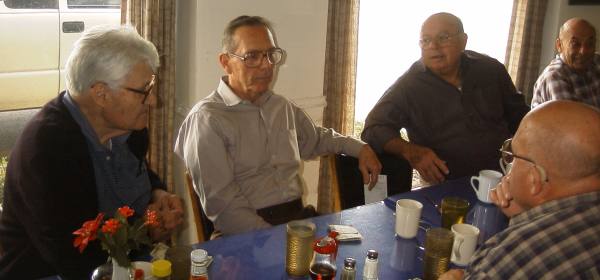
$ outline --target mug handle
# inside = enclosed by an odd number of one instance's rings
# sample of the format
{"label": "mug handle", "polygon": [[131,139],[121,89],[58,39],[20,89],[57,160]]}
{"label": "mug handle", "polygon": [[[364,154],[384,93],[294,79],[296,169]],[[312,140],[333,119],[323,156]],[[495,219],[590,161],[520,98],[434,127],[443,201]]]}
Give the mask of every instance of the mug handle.
{"label": "mug handle", "polygon": [[476,193],[479,191],[477,187],[476,189],[475,186],[474,181],[478,181],[480,179],[476,176],[472,176],[470,180],[471,186]]}
{"label": "mug handle", "polygon": [[455,248],[454,252],[455,256],[459,259],[461,258],[460,249],[464,241],[465,240],[461,238],[460,240],[459,238],[459,242],[457,246],[455,246]]}

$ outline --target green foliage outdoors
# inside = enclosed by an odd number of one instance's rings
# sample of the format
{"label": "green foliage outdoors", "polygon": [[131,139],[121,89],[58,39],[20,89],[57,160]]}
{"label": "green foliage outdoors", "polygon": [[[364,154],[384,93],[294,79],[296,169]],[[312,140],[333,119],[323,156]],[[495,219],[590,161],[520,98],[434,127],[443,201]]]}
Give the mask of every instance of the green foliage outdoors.
{"label": "green foliage outdoors", "polygon": [[8,157],[6,156],[0,156],[0,205],[2,204],[3,200],[3,194],[4,184],[6,172],[6,168],[8,161]]}
{"label": "green foliage outdoors", "polygon": [[364,128],[364,122],[359,121],[355,121],[354,124],[353,137],[360,139],[360,135],[362,132]]}

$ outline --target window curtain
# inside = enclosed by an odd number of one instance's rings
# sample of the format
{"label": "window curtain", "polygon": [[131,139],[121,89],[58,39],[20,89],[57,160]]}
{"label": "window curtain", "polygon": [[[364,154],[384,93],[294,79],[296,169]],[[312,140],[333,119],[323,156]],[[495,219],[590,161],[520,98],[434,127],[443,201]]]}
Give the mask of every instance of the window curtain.
{"label": "window curtain", "polygon": [[515,84],[516,88],[524,94],[528,104],[530,104],[534,84],[539,75],[539,68],[544,20],[548,0],[514,0],[505,61],[506,67]]}
{"label": "window curtain", "polygon": [[158,50],[161,64],[157,74],[157,82],[154,93],[159,97],[158,106],[151,109],[148,126],[149,130],[150,144],[147,157],[150,168],[157,173],[166,185],[168,190],[174,193],[173,175],[173,144],[174,130],[173,126],[175,102],[175,48],[176,0],[121,0],[121,23],[134,25],[142,37],[152,42]]}
{"label": "window curtain", "polygon": [[[324,93],[327,103],[323,115],[323,126],[332,128],[344,135],[351,135],[353,131],[354,115],[354,104],[356,72],[359,0],[338,1],[330,0],[328,6],[328,17],[324,74]],[[330,213],[340,209],[339,204],[335,166],[335,157],[331,155],[322,157],[320,163],[320,173],[318,189],[318,199],[317,208],[320,213]]]}

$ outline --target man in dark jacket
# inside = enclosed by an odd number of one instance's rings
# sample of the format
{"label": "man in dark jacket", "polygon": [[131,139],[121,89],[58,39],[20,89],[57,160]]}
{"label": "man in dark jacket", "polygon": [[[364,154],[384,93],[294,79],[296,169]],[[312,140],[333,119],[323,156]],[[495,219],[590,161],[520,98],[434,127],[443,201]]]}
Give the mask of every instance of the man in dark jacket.
{"label": "man in dark jacket", "polygon": [[27,125],[12,151],[7,168],[4,207],[0,223],[0,279],[35,279],[56,274],[65,279],[88,279],[94,268],[106,261],[108,255],[101,250],[99,242],[93,242],[81,253],[73,247],[74,233],[85,221],[94,219],[100,211],[112,216],[117,208],[127,205],[140,215],[147,209],[157,210],[162,226],[151,230],[150,235],[153,240],[165,240],[182,221],[183,212],[180,199],[166,191],[157,176],[147,169],[144,158],[148,145],[146,126],[150,106],[156,106],[157,96],[153,92],[155,73],[159,65],[159,58],[155,47],[130,27],[100,27],[87,31],[76,43],[66,67],[67,90],[49,102]]}

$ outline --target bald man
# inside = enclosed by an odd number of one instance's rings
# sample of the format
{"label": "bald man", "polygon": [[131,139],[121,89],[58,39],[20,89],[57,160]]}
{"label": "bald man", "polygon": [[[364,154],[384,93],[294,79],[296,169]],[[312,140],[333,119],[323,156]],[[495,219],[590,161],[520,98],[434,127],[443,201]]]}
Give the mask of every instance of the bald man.
{"label": "bald man", "polygon": [[[406,159],[427,183],[435,184],[450,179],[474,175],[483,169],[499,169],[498,159],[500,155],[497,147],[515,132],[522,118],[528,110],[523,97],[516,89],[504,66],[495,59],[479,53],[465,50],[468,37],[459,18],[449,13],[439,13],[431,16],[423,23],[420,36],[421,58],[388,89],[369,114],[361,137],[379,153],[386,152]],[[403,140],[398,133],[402,128],[406,129],[410,142]]]}
{"label": "bald man", "polygon": [[587,21],[580,18],[573,18],[566,21],[560,29],[558,38],[556,39],[555,46],[558,53],[548,66],[544,70],[534,85],[533,96],[531,104],[532,108],[544,102],[551,100],[572,100],[585,103],[600,108],[600,55],[595,53],[596,43],[596,29]]}
{"label": "bald man", "polygon": [[[524,118],[513,139],[507,140],[501,148],[503,161],[513,164],[511,170],[492,193],[492,199],[510,219],[509,227],[484,243],[477,251],[465,273],[464,279],[599,279],[600,273],[600,111],[593,107],[574,101],[551,101],[537,107]],[[452,270],[439,279],[461,279],[462,270]]]}

